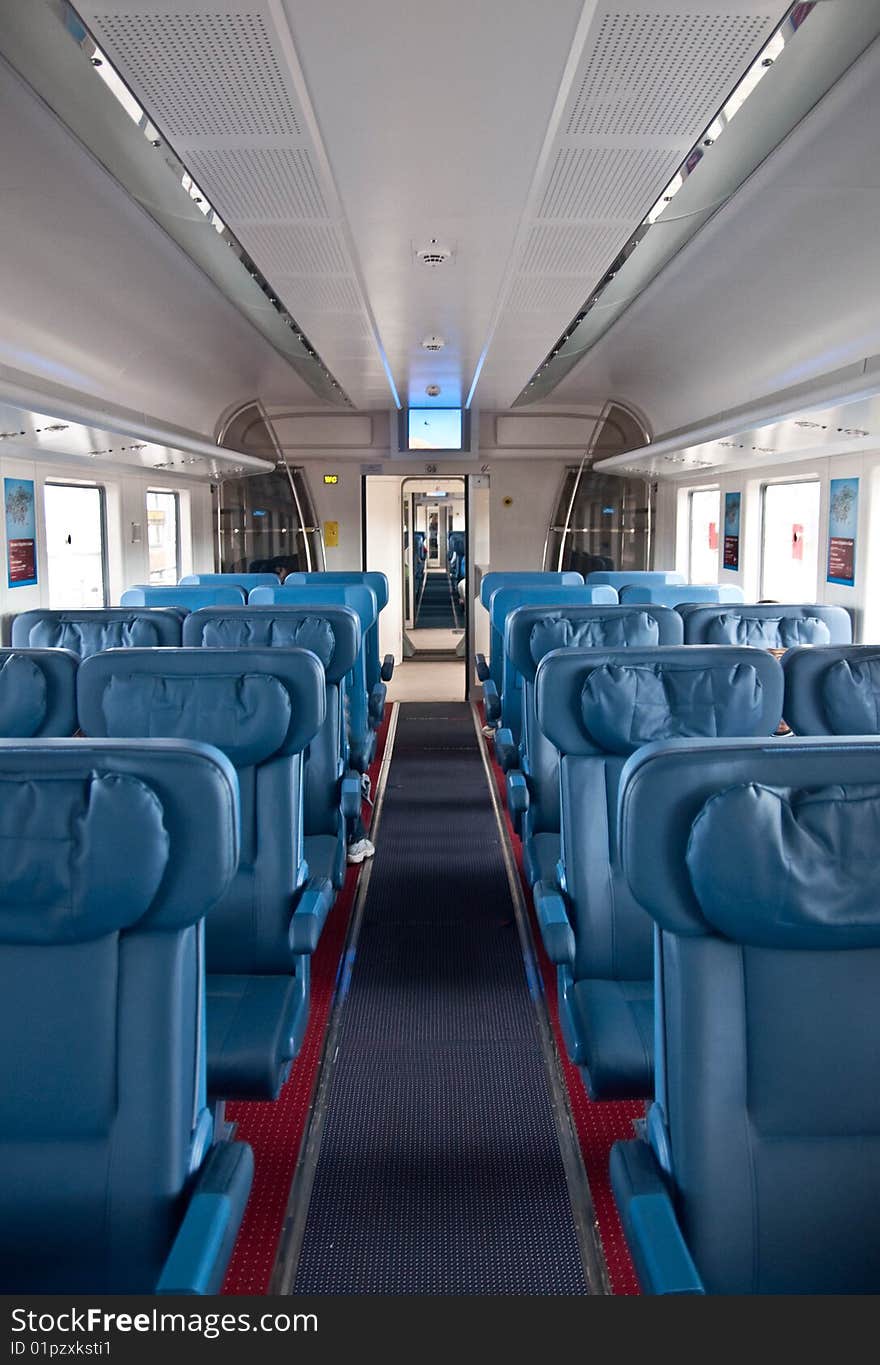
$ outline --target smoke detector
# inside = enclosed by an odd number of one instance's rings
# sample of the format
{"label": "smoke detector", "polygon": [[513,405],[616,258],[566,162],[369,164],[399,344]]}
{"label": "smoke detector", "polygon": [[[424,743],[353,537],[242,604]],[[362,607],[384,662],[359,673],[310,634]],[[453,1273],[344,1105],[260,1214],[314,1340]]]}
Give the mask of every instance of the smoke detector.
{"label": "smoke detector", "polygon": [[453,255],[453,251],[450,247],[442,245],[438,238],[432,238],[425,246],[415,248],[414,255],[419,262],[433,269],[450,260]]}
{"label": "smoke detector", "polygon": [[422,348],[431,352],[437,352],[443,349],[446,344],[445,339],[441,336],[432,334],[425,337],[421,343]]}
{"label": "smoke detector", "polygon": [[434,383],[433,383],[426,386],[425,392],[428,397],[437,397],[441,392],[441,387]]}

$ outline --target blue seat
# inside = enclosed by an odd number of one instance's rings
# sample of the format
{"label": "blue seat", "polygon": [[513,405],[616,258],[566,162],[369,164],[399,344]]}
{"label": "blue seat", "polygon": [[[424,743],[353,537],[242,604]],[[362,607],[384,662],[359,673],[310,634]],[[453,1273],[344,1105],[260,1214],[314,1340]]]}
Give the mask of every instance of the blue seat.
{"label": "blue seat", "polygon": [[657,1293],[876,1293],[880,1288],[880,1090],[878,1086],[877,1002],[880,991],[880,907],[877,846],[880,827],[880,741],[860,738],[849,740],[792,738],[774,741],[709,741],[650,746],[629,760],[620,783],[621,859],[632,895],[656,924],[658,1000],[655,1102],[648,1113],[647,1141],[618,1144],[612,1151],[612,1183],[643,1290]]}
{"label": "blue seat", "polygon": [[844,608],[833,606],[773,603],[720,606],[684,604],[679,609],[684,621],[685,644],[739,644],[765,648],[786,649],[799,645],[849,644],[852,638],[852,625],[850,615]]}
{"label": "blue seat", "polygon": [[[317,586],[350,585],[366,585],[376,594],[378,615],[382,612],[388,604],[389,592],[387,575],[378,571],[327,571],[316,573],[290,573],[285,580],[285,586],[292,586],[297,583],[310,584]],[[367,631],[364,638],[367,684],[371,710],[371,714],[378,715],[381,722],[387,689],[380,685],[392,679],[395,659],[390,653],[380,660],[378,618],[376,624]]]}
{"label": "blue seat", "polygon": [[506,620],[511,612],[523,605],[537,605],[554,606],[599,604],[612,605],[618,603],[616,590],[606,585],[594,586],[538,583],[496,587],[492,592],[489,604],[489,614],[493,643],[496,638],[501,642],[500,684],[496,685],[493,679],[486,680],[483,688],[486,717],[489,722],[498,722],[512,737],[514,743],[519,743],[521,718],[521,681],[504,650],[504,634]]}
{"label": "blue seat", "polygon": [[180,646],[183,612],[180,608],[132,607],[67,610],[35,609],[16,616],[12,623],[11,642],[15,648],[65,649],[82,658],[109,648]]}
{"label": "blue seat", "polygon": [[357,657],[346,682],[347,715],[351,766],[365,773],[375,753],[376,733],[381,724],[386,690],[381,681],[368,688],[365,640],[378,623],[378,599],[373,589],[364,583],[302,584],[286,581],[284,585],[277,587],[262,586],[249,593],[249,605],[343,605],[352,608],[358,615],[361,627],[360,644]]}
{"label": "blue seat", "polygon": [[658,585],[654,586],[630,584],[620,589],[620,601],[627,604],[638,603],[649,603],[676,608],[684,603],[741,603],[744,599],[742,589],[736,586],[709,584]]}
{"label": "blue seat", "polygon": [[[489,613],[492,594],[500,587],[527,587],[583,586],[584,580],[581,574],[573,571],[555,572],[531,571],[491,571],[483,575],[480,584],[480,603]],[[481,682],[492,681],[497,692],[501,691],[504,653],[503,634],[496,634],[490,621],[490,657],[488,663],[482,654],[475,654],[476,675]]]}
{"label": "blue seat", "polygon": [[414,590],[414,599],[417,604],[424,579],[427,556],[426,536],[424,532],[415,531],[413,537]]}
{"label": "blue seat", "polygon": [[629,890],[621,869],[616,834],[617,794],[626,758],[651,741],[682,736],[771,736],[781,717],[783,679],[779,662],[767,652],[742,648],[678,646],[609,651],[566,649],[547,654],[537,669],[535,684],[538,725],[559,752],[561,834],[564,883],[561,889],[539,880],[534,889],[535,906],[548,954],[557,965],[560,1022],[571,1059],[582,1068],[589,1094],[598,1099],[648,1095],[653,1080],[652,937],[650,921]]}
{"label": "blue seat", "polygon": [[675,571],[616,571],[596,570],[586,574],[586,584],[604,584],[620,590],[623,586],[652,586],[677,585],[685,583],[685,576]]}
{"label": "blue seat", "polygon": [[281,581],[276,573],[244,572],[239,573],[227,572],[225,573],[200,573],[183,576],[178,581],[178,586],[222,587],[231,586],[241,587],[246,593],[257,586],[266,585],[276,585]]}
{"label": "blue seat", "polygon": [[457,583],[463,576],[462,568],[465,554],[465,533],[461,531],[453,531],[448,534],[447,553],[449,571],[453,581]]}
{"label": "blue seat", "polygon": [[0,649],[0,737],[7,739],[29,739],[72,736],[77,729],[75,691],[78,658],[72,652],[60,649],[9,649]]}
{"label": "blue seat", "polygon": [[346,863],[346,818],[358,815],[361,807],[360,775],[348,768],[349,756],[345,723],[345,681],[358,656],[361,637],[359,619],[352,608],[335,604],[306,606],[258,606],[241,609],[208,608],[191,614],[184,624],[184,645],[235,649],[297,646],[310,649],[320,659],[324,672],[325,707],[322,727],[309,745],[305,763],[304,824],[305,856],[312,875],[328,878],[338,889],[344,879]]}
{"label": "blue seat", "polygon": [[244,605],[246,601],[246,591],[235,583],[223,586],[161,585],[136,585],[125,590],[120,599],[122,607],[179,607],[189,612],[202,607],[216,605]]}
{"label": "blue seat", "polygon": [[817,648],[805,647],[790,650],[782,660],[785,682],[784,716],[795,734],[807,736],[880,735],[880,645],[838,645]]}
{"label": "blue seat", "polygon": [[203,918],[226,892],[235,874],[238,856],[238,794],[235,773],[222,754],[204,747],[175,743],[113,743],[59,740],[0,740],[0,1011],[4,1044],[0,1093],[0,1282],[5,1293],[218,1293],[252,1182],[252,1155],[244,1143],[212,1143],[212,1122],[205,1092]]}
{"label": "blue seat", "polygon": [[539,663],[549,652],[562,648],[612,649],[682,644],[682,618],[670,608],[609,605],[583,605],[579,606],[530,606],[517,608],[507,616],[505,628],[505,651],[522,685],[522,726],[519,747],[498,730],[495,740],[496,753],[508,774],[508,805],[521,834],[525,872],[533,885],[538,880],[556,881],[560,853],[559,772],[557,751],[538,727],[535,705],[535,677]]}
{"label": "blue seat", "polygon": [[183,649],[173,650],[123,650],[94,655],[80,666],[77,692],[80,727],[88,737],[177,738],[215,746],[227,756],[239,778],[241,812],[241,853],[237,875],[223,896],[212,905],[205,930],[208,978],[208,1090],[216,1098],[274,1099],[301,1044],[308,1016],[309,959],[334,897],[330,882],[310,875],[303,847],[303,752],[323,724],[325,703],[323,670],[317,657],[306,649]]}

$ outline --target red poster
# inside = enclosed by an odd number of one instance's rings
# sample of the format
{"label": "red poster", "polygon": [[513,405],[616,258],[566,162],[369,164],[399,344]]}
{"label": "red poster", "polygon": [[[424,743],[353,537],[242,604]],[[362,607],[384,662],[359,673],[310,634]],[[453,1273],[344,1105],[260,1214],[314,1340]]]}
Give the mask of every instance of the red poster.
{"label": "red poster", "polygon": [[717,523],[710,521],[708,531],[708,549],[717,550],[718,546],[718,528]]}
{"label": "red poster", "polygon": [[832,537],[829,542],[829,549],[828,572],[830,578],[847,581],[854,582],[854,554],[855,542],[853,538],[846,538]]}
{"label": "red poster", "polygon": [[29,582],[36,579],[35,541],[31,539],[10,539],[8,543],[8,580],[10,585],[22,582]]}
{"label": "red poster", "polygon": [[793,524],[792,537],[792,559],[803,561],[803,544],[804,528],[802,524]]}

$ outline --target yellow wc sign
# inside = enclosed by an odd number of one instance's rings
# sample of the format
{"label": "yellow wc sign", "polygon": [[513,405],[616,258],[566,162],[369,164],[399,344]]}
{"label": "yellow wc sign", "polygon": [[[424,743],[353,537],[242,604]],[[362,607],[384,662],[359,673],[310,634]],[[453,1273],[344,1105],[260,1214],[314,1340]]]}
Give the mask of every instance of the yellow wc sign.
{"label": "yellow wc sign", "polygon": [[335,520],[333,521],[326,521],[323,523],[324,533],[324,542],[326,548],[336,548],[339,544],[339,522]]}

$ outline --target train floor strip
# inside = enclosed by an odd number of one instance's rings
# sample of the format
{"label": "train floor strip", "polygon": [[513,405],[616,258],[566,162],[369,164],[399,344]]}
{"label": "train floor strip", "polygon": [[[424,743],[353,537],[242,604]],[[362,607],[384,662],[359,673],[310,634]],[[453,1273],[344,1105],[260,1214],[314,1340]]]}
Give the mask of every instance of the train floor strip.
{"label": "train floor strip", "polygon": [[377,850],[360,913],[348,987],[341,995],[325,1068],[324,1101],[311,1120],[319,1126],[320,1144],[305,1140],[314,1162],[299,1228],[285,1238],[275,1292],[351,1294],[581,1294],[599,1286],[588,1269],[560,1141],[558,1101],[536,1016],[536,976],[525,969],[514,901],[471,710],[464,702],[401,704],[377,836]]}
{"label": "train floor strip", "polygon": [[455,629],[460,625],[453,600],[451,580],[447,572],[428,571],[419,603],[415,624],[416,628],[444,628]]}

